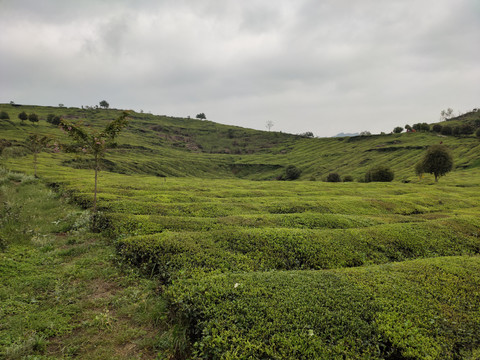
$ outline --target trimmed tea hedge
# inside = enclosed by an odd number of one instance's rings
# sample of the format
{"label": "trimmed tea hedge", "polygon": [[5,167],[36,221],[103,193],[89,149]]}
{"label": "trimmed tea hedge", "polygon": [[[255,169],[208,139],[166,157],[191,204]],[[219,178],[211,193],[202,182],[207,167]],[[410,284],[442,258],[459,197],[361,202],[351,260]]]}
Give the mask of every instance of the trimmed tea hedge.
{"label": "trimmed tea hedge", "polygon": [[167,294],[172,304],[188,322],[191,330],[189,334],[194,344],[192,358],[199,359],[422,359],[477,359],[480,352],[480,256],[429,259],[352,269],[320,271],[258,272],[243,274],[222,274],[201,278],[180,280],[168,289]]}

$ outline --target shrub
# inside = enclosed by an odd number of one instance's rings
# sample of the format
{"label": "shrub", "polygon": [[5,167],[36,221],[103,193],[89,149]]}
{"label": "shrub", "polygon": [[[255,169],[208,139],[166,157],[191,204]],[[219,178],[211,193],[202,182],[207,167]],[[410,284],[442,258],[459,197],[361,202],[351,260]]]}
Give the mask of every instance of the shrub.
{"label": "shrub", "polygon": [[476,136],[480,138],[480,128],[478,129],[477,130],[475,134]]}
{"label": "shrub", "polygon": [[430,126],[426,123],[416,123],[418,124],[415,124],[411,127],[416,131],[430,131]]}
{"label": "shrub", "polygon": [[443,129],[442,125],[438,124],[434,124],[432,128],[432,131],[437,133],[441,133],[442,131],[442,127]]}
{"label": "shrub", "polygon": [[453,133],[451,126],[447,125],[446,125],[442,127],[441,134],[444,135],[452,135],[452,131]]}
{"label": "shrub", "polygon": [[403,131],[403,128],[398,126],[399,127],[395,127],[393,131],[393,133],[399,134],[400,133]]}
{"label": "shrub", "polygon": [[353,177],[350,175],[346,175],[345,177],[344,175],[343,182],[353,182]]}
{"label": "shrub", "polygon": [[35,123],[39,121],[39,118],[37,114],[33,113],[32,113],[28,116],[28,120],[33,123]]}
{"label": "shrub", "polygon": [[61,118],[60,117],[55,115],[56,114],[48,114],[46,121],[51,124],[54,125],[58,126],[60,124],[61,120]]}
{"label": "shrub", "polygon": [[368,170],[365,176],[365,182],[391,182],[394,178],[394,173],[389,167],[380,165],[372,168]]}
{"label": "shrub", "polygon": [[19,112],[18,117],[22,122],[28,119],[28,116],[25,111],[24,111],[20,113]]}
{"label": "shrub", "polygon": [[474,127],[469,124],[463,124],[460,129],[461,130],[461,134],[468,135],[470,135],[474,133]]}
{"label": "shrub", "polygon": [[295,166],[293,165],[289,165],[285,170],[284,180],[294,180],[299,178],[302,172],[302,171]]}
{"label": "shrub", "polygon": [[341,182],[341,178],[339,174],[335,172],[328,174],[327,178],[326,179],[327,182]]}
{"label": "shrub", "polygon": [[0,119],[5,120],[6,120],[10,119],[9,114],[7,112],[3,111],[1,112],[0,113]]}

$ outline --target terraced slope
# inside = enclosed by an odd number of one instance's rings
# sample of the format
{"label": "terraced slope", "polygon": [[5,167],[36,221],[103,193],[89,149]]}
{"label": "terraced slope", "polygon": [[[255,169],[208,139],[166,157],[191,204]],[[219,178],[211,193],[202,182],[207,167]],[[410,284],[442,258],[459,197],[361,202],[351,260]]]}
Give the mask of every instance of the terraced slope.
{"label": "terraced slope", "polygon": [[[175,136],[191,131],[191,138],[202,139],[201,128],[218,125],[199,122],[196,130],[189,129],[189,120],[162,119],[161,128],[147,130],[148,115],[124,133],[117,148],[108,154],[106,166],[111,170],[100,173],[99,202],[101,213],[97,226],[115,238],[118,251],[124,260],[161,279],[170,307],[191,341],[190,351],[183,354],[184,358],[227,359],[260,358],[285,359],[477,359],[480,355],[480,317],[479,284],[480,224],[479,141],[474,137],[442,137],[429,133],[420,133],[336,139],[307,139],[281,134],[279,140],[271,146],[240,154],[222,154],[208,139],[201,148],[175,146],[168,134],[178,132]],[[82,168],[73,154],[41,154],[38,172],[45,181],[67,192],[79,203],[89,207],[93,197],[93,171]],[[239,180],[237,176],[259,180],[276,176],[291,162],[304,169],[303,180],[320,179],[331,170],[361,178],[371,164],[388,164],[397,172],[397,180],[391,183],[328,183],[317,181],[298,181],[288,182]],[[413,168],[427,145],[441,141],[452,148],[457,166],[436,185],[431,177],[416,178]],[[28,125],[8,124],[3,126],[13,146],[6,147],[11,156],[4,163],[14,170],[31,172],[31,157],[18,142]],[[256,132],[251,138],[267,140],[275,134]],[[49,131],[47,125],[40,124],[37,131]]]}
{"label": "terraced slope", "polygon": [[[103,165],[105,170],[127,174],[144,174],[173,177],[190,176],[206,178],[242,178],[258,180],[271,180],[283,174],[287,165],[294,165],[302,170],[301,180],[324,180],[330,172],[337,172],[342,176],[349,175],[360,181],[371,166],[381,164],[390,166],[395,172],[397,181],[412,181],[415,177],[413,167],[429,145],[442,142],[451,148],[455,159],[455,167],[459,169],[479,167],[480,141],[473,135],[463,136],[445,136],[429,132],[424,132],[338,138],[309,138],[276,132],[259,131],[204,121],[131,112],[130,125],[119,137],[117,148],[110,151]],[[11,120],[0,120],[0,148],[6,147],[3,157],[12,157],[29,154],[24,148],[24,141],[29,133],[50,134],[62,142],[70,141],[56,127],[46,122],[48,114],[61,115],[70,121],[80,121],[94,128],[102,128],[106,122],[119,116],[121,110],[89,110],[74,108],[64,108],[25,106],[14,107],[0,103],[0,111],[7,111]],[[17,117],[21,111],[39,113],[40,123],[33,125],[27,121],[22,124]],[[480,124],[480,112],[474,112],[448,122],[456,123]],[[85,160],[80,161],[71,156],[62,156],[62,164],[70,167],[87,168],[91,165]]]}

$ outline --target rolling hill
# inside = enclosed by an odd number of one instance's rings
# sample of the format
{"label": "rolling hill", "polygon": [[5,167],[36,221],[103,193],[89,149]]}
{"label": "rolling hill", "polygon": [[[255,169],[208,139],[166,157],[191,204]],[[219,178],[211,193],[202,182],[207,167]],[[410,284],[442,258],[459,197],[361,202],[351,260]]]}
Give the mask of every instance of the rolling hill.
{"label": "rolling hill", "polygon": [[[330,172],[337,172],[342,176],[349,175],[358,180],[362,179],[369,166],[382,164],[390,166],[395,172],[397,180],[408,181],[414,178],[413,167],[430,144],[442,143],[450,147],[454,156],[456,169],[469,169],[480,165],[477,156],[480,144],[474,135],[447,136],[431,132],[424,132],[332,138],[309,138],[285,133],[260,131],[192,119],[178,118],[131,112],[129,126],[118,139],[118,147],[111,150],[104,164],[106,170],[127,174],[146,174],[160,176],[185,176],[223,178],[241,178],[257,180],[271,180],[282,174],[288,165],[294,165],[302,170],[301,180],[324,180]],[[0,110],[8,113],[11,120],[0,120],[1,140],[5,149],[4,157],[10,157],[29,152],[23,148],[23,142],[29,133],[50,134],[61,142],[68,141],[55,126],[45,121],[50,113],[72,121],[79,121],[93,128],[100,128],[109,121],[119,116],[121,110],[105,109],[88,109],[30,106],[12,106],[8,104],[0,104]],[[480,112],[472,112],[447,121],[454,126],[467,123],[478,128],[480,121]],[[22,112],[39,114],[40,121],[34,125],[28,121],[21,122],[17,115]],[[62,161],[64,166],[89,167],[87,163],[66,157]]]}
{"label": "rolling hill", "polygon": [[[321,139],[221,125],[212,122],[130,112],[130,124],[119,136],[116,147],[108,151],[99,180],[98,213],[91,217],[96,229],[111,239],[120,260],[159,282],[160,295],[168,305],[170,331],[159,343],[162,358],[201,359],[476,359],[480,356],[480,303],[479,296],[480,242],[479,139],[474,135],[444,135],[431,131]],[[58,128],[45,121],[50,113],[98,130],[121,114],[120,110],[34,107],[2,105],[0,111],[7,111],[11,118],[0,122],[3,165],[12,170],[33,174],[33,159],[24,138],[30,133],[54,135],[68,150],[70,141]],[[47,151],[38,156],[38,174],[44,182],[87,209],[91,206],[94,182],[90,159],[72,153]],[[455,169],[436,184],[431,176],[417,177],[413,168],[430,144],[446,144],[454,155]],[[377,164],[389,165],[397,175],[392,183],[362,183],[366,170]],[[291,164],[303,170],[299,181],[273,181]],[[473,112],[445,123],[477,126],[480,113]],[[355,182],[326,183],[324,178],[332,171],[352,176]],[[17,116],[22,111],[39,114],[39,124],[21,123]],[[4,203],[0,211],[10,211]]]}

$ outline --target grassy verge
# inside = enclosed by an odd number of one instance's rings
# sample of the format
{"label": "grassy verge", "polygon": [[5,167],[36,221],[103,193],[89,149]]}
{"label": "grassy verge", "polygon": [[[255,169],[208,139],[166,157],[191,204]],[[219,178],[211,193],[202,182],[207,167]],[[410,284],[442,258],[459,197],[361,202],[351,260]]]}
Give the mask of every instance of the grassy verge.
{"label": "grassy verge", "polygon": [[35,179],[27,176],[1,171],[0,176],[0,240],[2,247],[0,251],[0,358],[11,359],[47,359],[66,358],[89,359],[156,359],[159,352],[168,357],[170,343],[177,341],[167,329],[168,323],[164,300],[158,294],[158,287],[155,281],[140,278],[131,270],[118,267],[115,260],[115,252],[104,238],[89,231],[89,214],[68,202]]}

